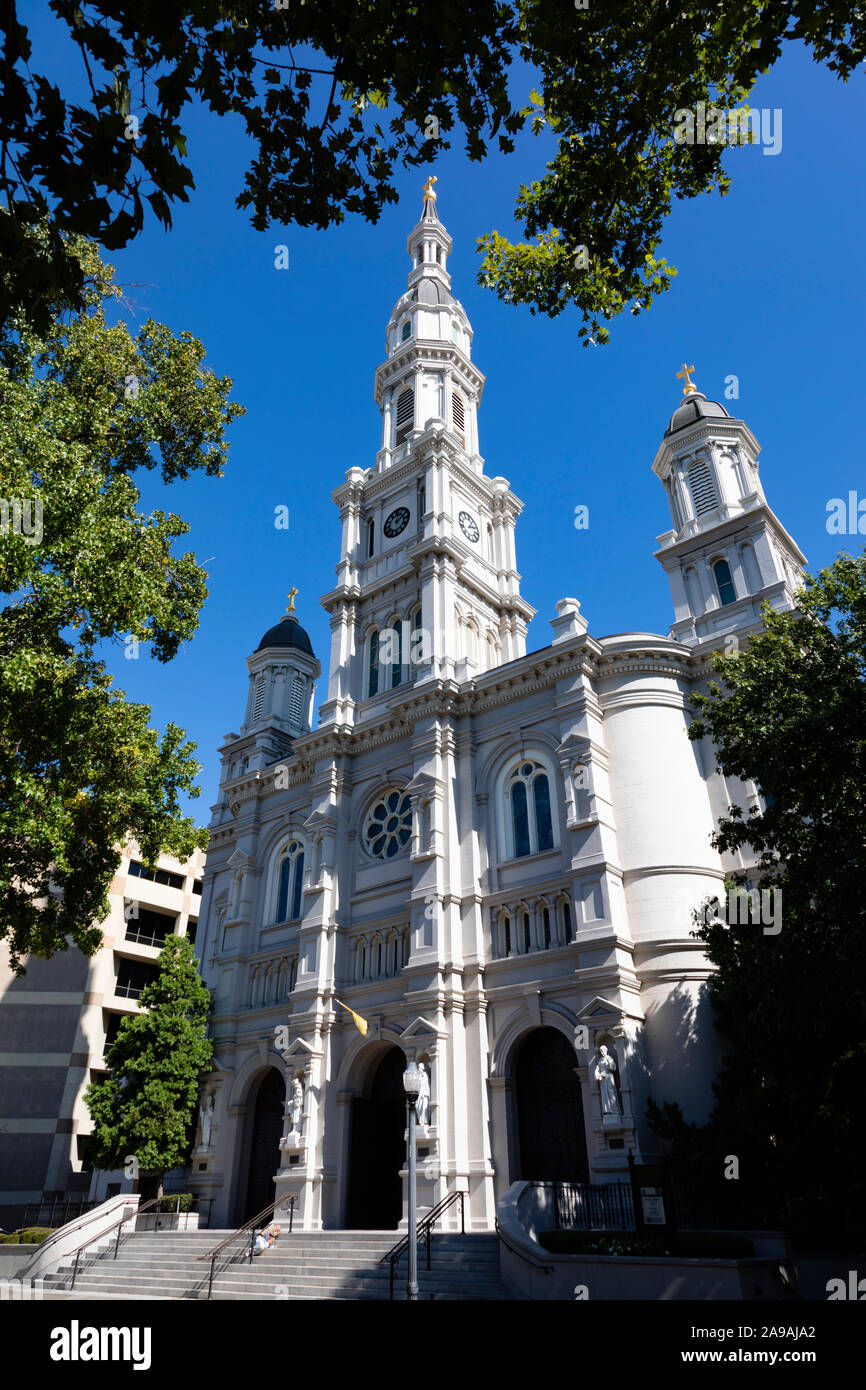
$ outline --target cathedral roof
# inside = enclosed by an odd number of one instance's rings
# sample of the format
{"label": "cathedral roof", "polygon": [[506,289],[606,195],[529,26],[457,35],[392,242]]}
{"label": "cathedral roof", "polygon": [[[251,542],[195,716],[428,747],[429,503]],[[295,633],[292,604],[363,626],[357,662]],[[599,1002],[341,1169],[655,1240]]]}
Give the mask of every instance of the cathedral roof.
{"label": "cathedral roof", "polygon": [[704,417],[717,418],[731,418],[728,411],[718,402],[708,400],[700,391],[692,390],[685,398],[672,416],[665,432],[664,439]]}
{"label": "cathedral roof", "polygon": [[314,656],[309,636],[293,615],[286,615],[265,633],[256,650],[257,652],[269,647],[295,648]]}

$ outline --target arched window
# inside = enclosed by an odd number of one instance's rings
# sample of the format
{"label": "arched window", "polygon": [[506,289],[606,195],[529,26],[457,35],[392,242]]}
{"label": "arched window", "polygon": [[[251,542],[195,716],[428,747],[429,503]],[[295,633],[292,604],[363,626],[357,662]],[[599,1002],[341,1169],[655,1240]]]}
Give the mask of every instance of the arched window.
{"label": "arched window", "polygon": [[256,680],[252,717],[253,723],[262,717],[265,697],[266,679],[264,673],[261,673]]}
{"label": "arched window", "polygon": [[401,341],[405,341],[409,339],[412,330],[411,319],[407,319],[402,325],[401,336]]}
{"label": "arched window", "polygon": [[302,676],[296,675],[293,679],[291,688],[289,706],[289,716],[292,721],[298,724],[302,723],[303,713],[304,680]]}
{"label": "arched window", "polygon": [[538,762],[528,759],[519,763],[508,780],[507,790],[512,838],[512,854],[515,858],[543,852],[553,848],[553,831],[548,773]]}
{"label": "arched window", "polygon": [[544,949],[549,949],[552,943],[551,932],[550,912],[548,907],[545,903],[541,908],[542,914],[542,921]]}
{"label": "arched window", "polygon": [[466,626],[466,655],[471,662],[477,665],[478,661],[479,633],[477,625],[473,618],[468,618]]}
{"label": "arched window", "polygon": [[412,667],[422,664],[425,656],[423,639],[417,635],[421,630],[422,610],[419,604],[410,614],[410,634],[409,651],[406,657],[407,664],[410,668],[409,675],[410,679],[414,679]]}
{"label": "arched window", "polygon": [[365,937],[360,937],[357,948],[357,982],[360,983],[364,981],[366,977],[367,963],[367,943]]}
{"label": "arched window", "polygon": [[413,426],[414,418],[414,393],[412,387],[407,387],[398,395],[396,410],[395,431],[395,445],[401,444],[408,436]]}
{"label": "arched window", "polygon": [[572,939],[572,923],[571,906],[568,900],[563,898],[560,903],[563,932],[563,940],[567,945]]}
{"label": "arched window", "polygon": [[736,593],[728,560],[721,559],[713,564],[713,572],[716,583],[720,601],[723,606],[735,602],[736,598]]}
{"label": "arched window", "polygon": [[688,472],[688,480],[696,516],[700,516],[714,510],[718,505],[718,500],[715,483],[710,467],[706,459],[698,459],[690,465]]}
{"label": "arched window", "polygon": [[510,915],[506,911],[501,918],[501,929],[503,953],[506,957],[511,954],[512,948],[511,923]]}
{"label": "arched window", "polygon": [[407,965],[410,957],[410,935],[408,927],[403,930],[400,940],[400,966],[397,968],[401,969]]}
{"label": "arched window", "polygon": [[301,895],[303,883],[304,863],[304,849],[299,841],[294,840],[288,845],[280,865],[276,922],[281,922],[294,919],[300,916]]}
{"label": "arched window", "polygon": [[391,626],[393,635],[391,645],[392,649],[391,671],[390,688],[398,687],[402,682],[403,674],[403,657],[402,621],[399,615],[395,615],[391,621]]}
{"label": "arched window", "polygon": [[523,909],[520,914],[522,942],[522,946],[523,952],[527,954],[531,952],[532,948],[529,914],[527,910]]}
{"label": "arched window", "polygon": [[375,535],[375,523],[373,519],[370,519],[367,524],[367,558],[372,557],[374,553]]}
{"label": "arched window", "polygon": [[370,634],[369,641],[368,682],[368,696],[373,696],[378,693],[379,683],[379,632],[375,630]]}

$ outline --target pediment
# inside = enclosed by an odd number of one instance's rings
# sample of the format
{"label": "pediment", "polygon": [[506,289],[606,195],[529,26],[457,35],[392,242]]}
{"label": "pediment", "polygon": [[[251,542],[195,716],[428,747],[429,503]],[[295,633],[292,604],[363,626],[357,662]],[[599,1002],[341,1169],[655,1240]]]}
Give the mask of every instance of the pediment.
{"label": "pediment", "polygon": [[405,1042],[415,1040],[435,1038],[439,1037],[439,1031],[434,1023],[421,1016],[417,1016],[400,1035],[401,1041]]}

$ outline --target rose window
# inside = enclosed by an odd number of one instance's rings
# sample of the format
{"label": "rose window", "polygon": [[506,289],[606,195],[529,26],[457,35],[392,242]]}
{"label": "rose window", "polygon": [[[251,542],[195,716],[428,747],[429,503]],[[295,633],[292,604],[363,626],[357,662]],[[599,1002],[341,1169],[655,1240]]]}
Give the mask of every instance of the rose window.
{"label": "rose window", "polygon": [[376,802],[367,820],[365,831],[365,841],[367,849],[373,856],[383,859],[391,859],[410,841],[412,811],[410,799],[406,794],[398,790],[387,792],[381,800]]}

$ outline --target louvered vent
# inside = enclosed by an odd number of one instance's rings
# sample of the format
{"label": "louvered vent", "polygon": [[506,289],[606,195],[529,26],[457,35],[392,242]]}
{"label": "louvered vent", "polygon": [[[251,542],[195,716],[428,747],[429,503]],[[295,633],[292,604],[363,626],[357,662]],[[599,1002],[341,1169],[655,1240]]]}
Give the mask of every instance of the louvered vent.
{"label": "louvered vent", "polygon": [[462,395],[455,390],[452,394],[452,415],[455,431],[460,437],[462,442],[464,438],[465,426],[465,420],[464,403]]}
{"label": "louvered vent", "polygon": [[688,478],[695,509],[696,516],[701,516],[713,510],[718,506],[718,502],[715,485],[709,465],[705,460],[699,460],[690,467],[688,474]]}
{"label": "louvered vent", "polygon": [[254,722],[261,718],[263,712],[265,696],[265,680],[264,676],[260,676],[256,682],[253,713],[252,717]]}
{"label": "louvered vent", "polygon": [[300,724],[302,720],[304,682],[302,676],[295,676],[291,688],[289,712],[291,721]]}
{"label": "louvered vent", "polygon": [[414,394],[412,388],[407,388],[398,396],[396,414],[396,436],[395,443],[398,445],[403,442],[408,435],[412,427],[414,416]]}

